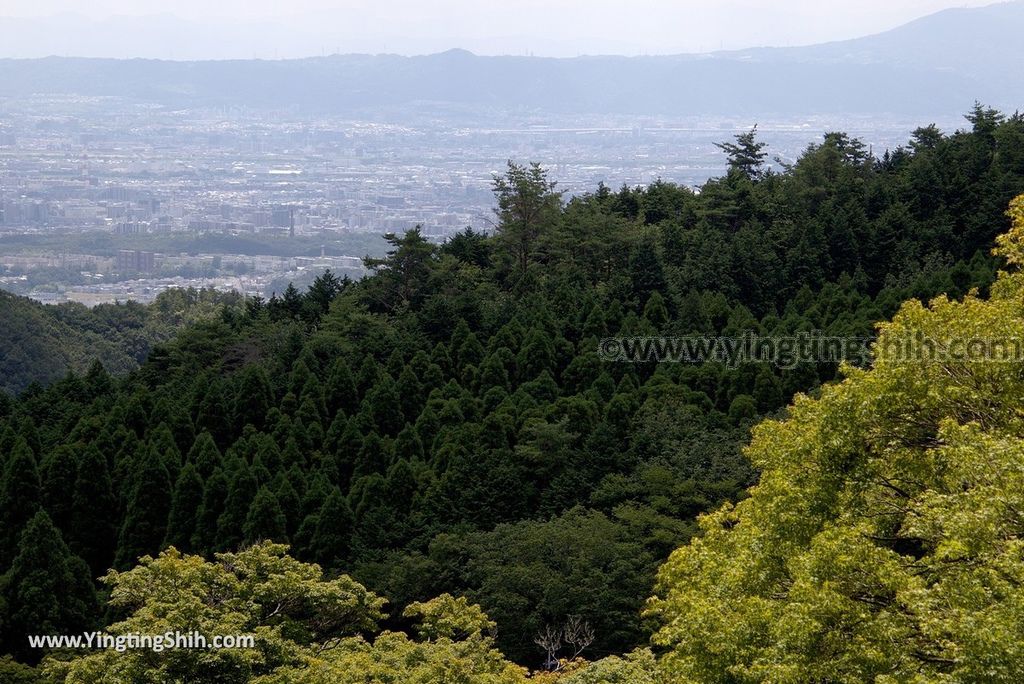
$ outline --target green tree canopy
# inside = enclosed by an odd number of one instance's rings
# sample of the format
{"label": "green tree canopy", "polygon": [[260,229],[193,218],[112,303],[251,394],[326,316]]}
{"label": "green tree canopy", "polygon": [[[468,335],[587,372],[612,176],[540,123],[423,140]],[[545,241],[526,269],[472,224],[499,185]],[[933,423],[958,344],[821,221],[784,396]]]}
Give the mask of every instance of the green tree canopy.
{"label": "green tree canopy", "polygon": [[[702,518],[703,536],[675,552],[660,573],[660,589],[650,608],[664,622],[654,641],[668,651],[662,665],[677,681],[881,681],[1017,682],[1024,678],[1024,569],[1020,511],[1024,509],[1024,435],[1019,414],[1024,387],[1020,349],[1010,362],[981,356],[989,343],[1018,340],[1024,325],[1024,273],[1002,274],[987,301],[971,294],[959,302],[937,297],[927,308],[915,300],[904,305],[893,321],[882,326],[872,370],[848,370],[845,382],[824,388],[820,400],[799,396],[785,422],[766,421],[757,428],[747,454],[762,473],[749,498]],[[1000,253],[1017,269],[1024,261],[1024,196],[1013,204],[1014,229],[1000,239]],[[922,361],[907,350],[927,349],[922,340],[950,349],[977,340],[973,359],[955,355]]]}
{"label": "green tree canopy", "polygon": [[209,638],[215,635],[254,635],[256,648],[222,649],[169,649],[156,653],[145,649],[101,650],[67,661],[50,660],[45,670],[59,681],[81,684],[121,684],[128,682],[214,681],[229,684],[248,684],[256,677],[286,666],[300,666],[335,640],[375,629],[385,602],[345,575],[327,580],[318,566],[299,562],[286,555],[286,546],[265,542],[235,554],[218,554],[215,561],[204,561],[201,557],[184,555],[172,547],[156,558],[145,556],[137,567],[125,572],[112,571],[103,580],[110,590],[110,607],[129,616],[106,629],[111,635],[136,634],[159,635],[176,631],[183,633],[195,631]]}
{"label": "green tree canopy", "polygon": [[557,220],[562,201],[562,193],[555,191],[556,183],[548,179],[546,170],[536,163],[526,166],[509,161],[506,173],[493,179],[493,188],[497,203],[496,213],[498,219],[497,234],[499,241],[511,255],[516,268],[521,275],[525,273],[539,246],[539,242],[547,230],[551,230]]}

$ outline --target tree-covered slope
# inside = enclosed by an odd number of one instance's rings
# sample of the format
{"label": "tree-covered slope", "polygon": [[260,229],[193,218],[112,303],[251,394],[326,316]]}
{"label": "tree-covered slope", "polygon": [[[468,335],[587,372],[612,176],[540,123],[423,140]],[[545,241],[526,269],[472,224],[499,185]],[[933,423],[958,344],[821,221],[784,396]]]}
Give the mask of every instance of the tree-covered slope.
{"label": "tree-covered slope", "polygon": [[101,305],[91,309],[79,304],[46,305],[0,290],[0,391],[16,394],[32,383],[49,384],[61,378],[70,371],[83,373],[97,360],[111,373],[122,374],[137,367],[146,357],[153,343],[169,339],[181,326],[205,316],[215,315],[221,303],[229,303],[240,298],[209,292],[180,291],[164,294],[150,307],[135,303]]}
{"label": "tree-covered slope", "polygon": [[132,367],[128,356],[102,336],[83,329],[77,336],[73,327],[56,316],[54,309],[16,295],[0,291],[0,318],[4,333],[0,338],[0,389],[10,393],[19,392],[34,380],[47,385],[60,378],[70,370],[84,371],[92,361],[98,360],[115,373]]}
{"label": "tree-covered slope", "polygon": [[[1004,208],[1024,187],[1024,121],[979,108],[970,115],[971,129],[946,136],[929,127],[915,132],[911,147],[876,158],[844,134],[829,134],[782,174],[763,170],[765,152],[752,134],[724,146],[732,170],[696,192],[666,183],[615,192],[605,188],[565,202],[541,168],[513,166],[495,183],[498,229],[493,237],[468,231],[436,246],[414,231],[391,237],[389,255],[369,262],[376,274],[356,283],[323,276],[304,294],[293,289],[188,327],[122,380],[95,369],[28,392],[0,407],[0,567],[29,578],[35,538],[47,539],[54,566],[67,569],[69,589],[88,607],[88,596],[70,578],[126,568],[168,546],[209,558],[263,540],[288,542],[295,558],[352,578],[392,602],[381,622],[387,629],[409,629],[404,607],[446,593],[466,596],[498,624],[495,644],[514,662],[537,666],[546,660],[536,636],[577,616],[594,630],[589,654],[621,653],[646,642],[654,625],[640,616],[660,564],[695,533],[697,515],[741,498],[758,474],[739,452],[753,422],[783,410],[792,396],[836,379],[836,363],[622,363],[601,358],[598,342],[615,336],[790,336],[813,330],[839,337],[866,337],[905,300],[987,289],[994,277],[993,239],[1009,227]],[[42,654],[24,650],[22,613],[28,605],[18,581],[3,585],[2,648],[30,662]],[[42,603],[32,619],[74,630],[90,614]],[[35,514],[42,509],[61,542]],[[621,667],[639,667],[643,653]]]}
{"label": "tree-covered slope", "polygon": [[[1019,348],[1009,360],[976,352],[968,359],[951,353],[923,363],[898,354],[878,353],[871,371],[852,371],[845,382],[825,388],[820,399],[798,398],[786,421],[761,423],[746,453],[762,475],[748,499],[701,519],[702,537],[674,553],[660,573],[660,594],[651,606],[664,624],[654,640],[668,651],[662,666],[673,681],[716,682],[752,681],[1017,682],[1024,678],[1024,653],[1021,649],[1024,603],[1020,513],[1024,505],[1024,435],[1020,421],[1022,359]],[[909,301],[883,329],[878,349],[899,350],[931,340],[953,346],[970,341],[1020,343],[1024,324],[1024,195],[1013,204],[1016,226],[999,244],[1014,273],[1002,275],[987,300],[970,295],[960,302],[938,297],[927,307]]]}

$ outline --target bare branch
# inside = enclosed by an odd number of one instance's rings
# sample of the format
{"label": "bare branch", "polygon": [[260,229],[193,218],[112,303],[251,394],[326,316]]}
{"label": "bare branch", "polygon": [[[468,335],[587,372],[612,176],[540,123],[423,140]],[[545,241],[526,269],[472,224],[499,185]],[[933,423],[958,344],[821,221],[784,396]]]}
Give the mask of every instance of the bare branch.
{"label": "bare branch", "polygon": [[592,626],[578,615],[572,615],[568,620],[563,628],[563,640],[574,648],[574,652],[570,659],[571,660],[577,657],[587,648],[592,644],[595,639],[595,634]]}

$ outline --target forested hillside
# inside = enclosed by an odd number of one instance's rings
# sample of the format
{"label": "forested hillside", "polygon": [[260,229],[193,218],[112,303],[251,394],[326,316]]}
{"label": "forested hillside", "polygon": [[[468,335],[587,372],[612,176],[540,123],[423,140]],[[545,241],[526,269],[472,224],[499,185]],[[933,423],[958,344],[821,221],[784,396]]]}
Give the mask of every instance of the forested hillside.
{"label": "forested hillside", "polygon": [[[1020,421],[1022,356],[1018,353],[1009,359],[947,356],[929,364],[878,354],[870,371],[853,370],[845,382],[825,388],[819,401],[800,397],[784,422],[766,421],[758,426],[747,454],[763,475],[748,499],[701,519],[702,536],[674,553],[659,575],[659,595],[650,608],[663,625],[653,641],[665,650],[660,669],[667,681],[817,681],[1020,682],[1024,676],[1021,611],[1024,604],[1020,509],[1024,504],[1024,444]],[[1001,274],[987,301],[971,295],[959,302],[937,297],[927,308],[912,300],[883,328],[879,348],[920,340],[1021,340],[1024,294],[1024,199],[1022,195],[1010,207],[1016,227],[1000,239],[998,252],[1005,257],[1011,272]]]}
{"label": "forested hillside", "polygon": [[222,306],[239,306],[242,297],[207,291],[174,290],[161,294],[152,305],[146,306],[133,302],[100,305],[90,309],[80,304],[44,305],[0,290],[0,317],[3,333],[0,337],[0,391],[19,393],[32,383],[48,384],[63,377],[70,371],[85,373],[93,361],[99,361],[110,373],[121,374],[138,367],[146,358],[153,344],[168,340],[182,327],[197,320],[218,315]]}
{"label": "forested hillside", "polygon": [[[199,584],[223,571],[240,577],[222,580],[245,606],[267,568],[292,562],[268,545],[214,565],[177,554],[233,553],[263,539],[287,543],[297,561],[318,563],[338,584],[323,589],[315,570],[292,569],[287,581],[299,583],[283,637],[304,644],[378,629],[420,631],[421,642],[388,631],[374,642],[348,642],[337,670],[276,673],[287,653],[227,669],[222,681],[336,681],[357,662],[397,668],[443,655],[407,655],[430,644],[454,650],[496,681],[517,681],[519,671],[500,657],[535,668],[545,662],[537,634],[578,617],[594,630],[585,657],[621,654],[647,643],[658,623],[642,615],[659,565],[698,531],[696,516],[742,498],[759,474],[740,452],[754,422],[837,377],[836,365],[628,364],[601,361],[598,340],[616,335],[786,335],[814,329],[835,336],[866,337],[905,300],[989,290],[999,263],[990,253],[995,236],[1009,229],[1005,206],[1024,189],[1024,119],[977,107],[966,131],[945,135],[932,127],[916,130],[908,147],[875,158],[857,140],[832,132],[781,173],[765,171],[766,151],[752,132],[723,145],[731,171],[694,192],[668,183],[595,192],[565,202],[542,168],[512,165],[495,183],[498,225],[493,237],[468,230],[437,246],[414,231],[388,238],[392,249],[362,282],[340,281],[326,273],[306,292],[253,301],[197,323],[152,350],[141,368],[118,380],[98,366],[4,402],[0,409],[0,568],[9,569],[0,587],[2,650],[32,664],[44,654],[27,649],[25,633],[69,633],[123,618],[161,623],[174,601],[146,590],[148,573],[183,573]],[[360,605],[335,622],[308,624],[310,606],[327,591]],[[170,545],[177,549],[126,574],[111,575],[112,609],[104,613],[91,580],[113,567],[123,571]],[[85,660],[72,682],[102,682],[111,665]],[[203,618],[236,620],[219,601]],[[446,593],[467,598],[487,615],[449,598],[422,603]],[[233,625],[278,625],[255,613]],[[185,602],[192,591],[185,581],[173,587]],[[666,569],[663,583],[683,573]]]}

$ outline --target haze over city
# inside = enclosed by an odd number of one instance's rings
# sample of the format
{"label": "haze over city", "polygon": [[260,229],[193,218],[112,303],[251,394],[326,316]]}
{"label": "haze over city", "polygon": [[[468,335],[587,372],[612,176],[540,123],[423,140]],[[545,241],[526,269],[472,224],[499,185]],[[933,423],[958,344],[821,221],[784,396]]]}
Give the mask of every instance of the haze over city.
{"label": "haze over city", "polygon": [[298,0],[288,3],[234,0],[214,3],[189,0],[169,4],[155,0],[101,0],[87,3],[76,0],[8,0],[0,10],[0,57],[36,57],[54,54],[70,56],[171,59],[290,58],[336,53],[388,53],[415,55],[460,48],[484,55],[576,56],[583,54],[675,54],[764,46],[791,46],[847,39],[878,32],[945,8],[984,6],[987,0],[866,0],[858,3],[808,0],[699,2],[692,0],[638,0],[634,3],[526,0],[510,3],[443,0],[428,3],[411,0]]}

